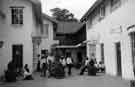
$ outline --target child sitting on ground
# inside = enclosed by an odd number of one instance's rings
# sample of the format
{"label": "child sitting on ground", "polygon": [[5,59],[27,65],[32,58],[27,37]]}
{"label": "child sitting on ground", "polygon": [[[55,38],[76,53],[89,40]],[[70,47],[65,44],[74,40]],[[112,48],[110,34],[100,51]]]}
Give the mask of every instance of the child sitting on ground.
{"label": "child sitting on ground", "polygon": [[33,80],[32,74],[31,73],[28,67],[28,64],[25,64],[24,69],[24,80]]}

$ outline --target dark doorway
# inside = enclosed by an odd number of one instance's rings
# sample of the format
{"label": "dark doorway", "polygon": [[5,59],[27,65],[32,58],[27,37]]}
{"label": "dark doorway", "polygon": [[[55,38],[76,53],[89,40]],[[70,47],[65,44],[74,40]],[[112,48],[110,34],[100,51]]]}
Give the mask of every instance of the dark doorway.
{"label": "dark doorway", "polygon": [[66,57],[71,57],[71,52],[66,52]]}
{"label": "dark doorway", "polygon": [[77,53],[78,62],[81,63],[82,61],[82,53],[80,52]]}
{"label": "dark doorway", "polygon": [[121,47],[120,42],[119,42],[115,44],[116,46],[116,52],[117,64],[117,75],[119,76],[123,75],[122,74],[121,61]]}
{"label": "dark doorway", "polygon": [[23,66],[23,45],[12,45],[12,57],[13,61],[16,65],[16,69],[17,68],[21,69]]}
{"label": "dark doorway", "polygon": [[135,75],[135,32],[131,32],[133,33],[130,33],[131,43],[132,55],[132,61],[133,67],[134,77]]}
{"label": "dark doorway", "polygon": [[101,60],[104,64],[104,44],[102,42],[101,47]]}

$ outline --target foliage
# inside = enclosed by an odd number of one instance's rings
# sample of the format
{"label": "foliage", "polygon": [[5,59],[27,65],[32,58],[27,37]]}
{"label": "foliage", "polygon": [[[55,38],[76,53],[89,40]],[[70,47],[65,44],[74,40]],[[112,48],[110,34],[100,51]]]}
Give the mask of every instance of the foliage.
{"label": "foliage", "polygon": [[52,13],[52,15],[56,20],[61,21],[73,21],[77,22],[78,20],[75,18],[73,13],[69,12],[70,11],[66,9],[54,8],[50,10]]}

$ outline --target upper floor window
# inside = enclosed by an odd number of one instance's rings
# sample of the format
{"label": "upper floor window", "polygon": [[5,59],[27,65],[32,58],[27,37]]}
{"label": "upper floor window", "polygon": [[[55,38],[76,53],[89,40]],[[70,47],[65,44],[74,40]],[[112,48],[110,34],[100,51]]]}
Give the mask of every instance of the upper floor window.
{"label": "upper floor window", "polygon": [[105,5],[101,5],[99,10],[100,12],[99,13],[100,15],[99,20],[102,20],[105,16]]}
{"label": "upper floor window", "polygon": [[105,5],[101,5],[100,10],[100,16],[103,17],[105,16]]}
{"label": "upper floor window", "polygon": [[25,7],[10,7],[11,9],[11,23],[14,24],[23,24],[23,8]]}
{"label": "upper floor window", "polygon": [[121,0],[111,0],[111,4],[112,10],[113,10],[118,7],[120,6]]}
{"label": "upper floor window", "polygon": [[87,22],[87,27],[86,25],[87,29],[90,29],[92,25],[92,19],[93,21],[92,17],[89,17],[89,20]]}
{"label": "upper floor window", "polygon": [[49,24],[44,24],[43,26],[43,30],[42,28],[41,33],[48,37],[49,31]]}

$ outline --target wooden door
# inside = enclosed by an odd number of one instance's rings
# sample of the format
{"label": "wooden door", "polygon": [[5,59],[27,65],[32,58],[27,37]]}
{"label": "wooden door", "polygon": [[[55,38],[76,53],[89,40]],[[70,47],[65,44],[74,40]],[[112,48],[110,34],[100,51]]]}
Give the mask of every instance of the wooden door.
{"label": "wooden door", "polygon": [[123,75],[122,74],[121,61],[121,46],[119,41],[117,44],[116,42],[116,56],[117,60],[116,58],[117,64],[117,75],[119,76]]}
{"label": "wooden door", "polygon": [[23,66],[23,45],[12,45],[12,55],[13,59],[12,57],[14,63],[16,64],[16,68],[22,68]]}

